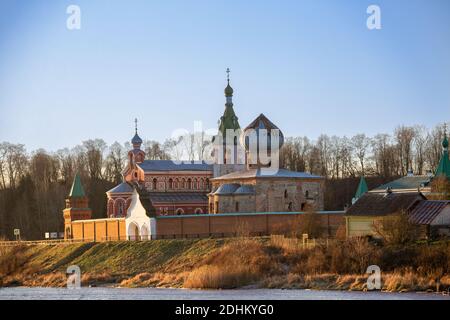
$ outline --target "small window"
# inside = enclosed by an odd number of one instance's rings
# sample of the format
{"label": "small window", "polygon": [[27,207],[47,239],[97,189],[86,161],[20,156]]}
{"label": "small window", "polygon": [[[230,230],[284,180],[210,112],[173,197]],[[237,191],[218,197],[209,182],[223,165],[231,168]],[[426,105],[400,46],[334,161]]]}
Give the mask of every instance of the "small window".
{"label": "small window", "polygon": [[218,213],[219,211],[219,203],[217,200],[215,203],[215,213]]}
{"label": "small window", "polygon": [[290,211],[294,210],[293,209],[293,203],[291,202],[289,202],[288,209]]}
{"label": "small window", "polygon": [[168,182],[168,187],[169,189],[173,189],[173,180],[170,178]]}
{"label": "small window", "polygon": [[157,180],[155,177],[153,180],[152,189],[155,190],[157,189]]}
{"label": "small window", "polygon": [[287,199],[288,197],[288,193],[286,189],[284,192],[284,198]]}
{"label": "small window", "polygon": [[235,205],[235,211],[238,212],[239,212],[239,202],[236,202]]}
{"label": "small window", "polygon": [[305,193],[305,196],[308,200],[309,196],[309,192],[308,189]]}

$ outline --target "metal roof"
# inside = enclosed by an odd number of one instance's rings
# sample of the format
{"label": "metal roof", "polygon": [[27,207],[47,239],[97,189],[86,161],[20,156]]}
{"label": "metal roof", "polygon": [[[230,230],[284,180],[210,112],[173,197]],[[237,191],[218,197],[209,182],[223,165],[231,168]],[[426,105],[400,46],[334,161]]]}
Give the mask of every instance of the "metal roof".
{"label": "metal roof", "polygon": [[271,175],[263,173],[260,169],[248,169],[243,171],[233,172],[213,179],[216,180],[223,180],[241,178],[294,178],[317,179],[323,179],[323,177],[303,172],[296,172],[285,169],[278,169],[275,174],[271,174]]}
{"label": "metal roof", "polygon": [[162,193],[156,193],[150,192],[149,196],[151,200],[154,204],[161,203],[207,203],[208,201],[206,194],[202,193],[188,193],[180,192],[174,193],[170,192]]}
{"label": "metal roof", "polygon": [[112,189],[106,192],[109,193],[132,193],[133,191],[133,187],[128,183],[127,182],[123,182]]}
{"label": "metal roof", "polygon": [[81,182],[80,176],[77,174],[76,173],[69,195],[69,197],[76,198],[85,197],[85,193]]}
{"label": "metal roof", "polygon": [[348,209],[346,216],[384,216],[399,213],[403,210],[407,210],[418,201],[427,199],[419,192],[414,193],[410,192],[408,193],[366,193]]}
{"label": "metal roof", "polygon": [[450,206],[450,201],[441,201],[425,200],[417,203],[412,210],[409,215],[410,221],[416,224],[422,224],[427,225],[431,223],[449,204]]}
{"label": "metal roof", "polygon": [[144,170],[144,172],[157,171],[213,171],[213,165],[208,164],[204,161],[200,162],[188,161],[175,162],[171,160],[146,160],[141,163],[137,164],[140,168]]}
{"label": "metal roof", "polygon": [[248,194],[255,194],[255,191],[253,186],[251,185],[242,185],[233,193],[236,194],[243,194],[241,195]]}
{"label": "metal roof", "polygon": [[234,183],[230,184],[224,184],[220,185],[218,189],[213,193],[216,195],[226,195],[233,194],[241,185],[239,184]]}
{"label": "metal roof", "polygon": [[371,191],[384,191],[389,188],[393,190],[399,190],[414,189],[418,190],[418,188],[426,187],[430,182],[431,178],[430,176],[406,176],[390,182],[382,185],[378,187]]}

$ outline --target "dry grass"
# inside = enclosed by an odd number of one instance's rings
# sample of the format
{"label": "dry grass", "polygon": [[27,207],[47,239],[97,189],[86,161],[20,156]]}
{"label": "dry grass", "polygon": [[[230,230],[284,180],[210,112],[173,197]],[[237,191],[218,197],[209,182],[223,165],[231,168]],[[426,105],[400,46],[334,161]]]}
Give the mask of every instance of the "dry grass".
{"label": "dry grass", "polygon": [[230,242],[221,248],[209,257],[200,262],[199,266],[189,273],[184,283],[184,287],[189,288],[214,289],[225,288],[234,288],[247,285],[262,277],[263,275],[279,269],[278,262],[273,259],[270,254],[266,251],[266,247],[260,242],[252,239],[244,238],[239,238]]}
{"label": "dry grass", "polygon": [[186,241],[151,241],[143,243],[116,243],[91,245],[20,247],[0,248],[0,285],[11,286],[15,285],[36,286],[65,286],[67,279],[65,272],[68,265],[78,264],[82,270],[82,285],[119,285],[125,287],[179,287],[209,289],[234,288],[248,285],[271,288],[299,288],[353,290],[366,290],[367,273],[365,274],[367,266],[374,264],[381,266],[383,291],[410,291],[445,290],[450,288],[450,245],[446,242],[405,246],[375,246],[361,239],[355,239],[342,241],[336,240],[318,244],[311,248],[303,248],[301,239],[272,236],[268,238],[256,238],[240,237],[231,239]]}
{"label": "dry grass", "polygon": [[184,287],[188,288],[209,289],[214,289],[237,288],[249,284],[254,281],[256,276],[251,267],[242,265],[228,266],[205,265],[191,272],[184,283]]}

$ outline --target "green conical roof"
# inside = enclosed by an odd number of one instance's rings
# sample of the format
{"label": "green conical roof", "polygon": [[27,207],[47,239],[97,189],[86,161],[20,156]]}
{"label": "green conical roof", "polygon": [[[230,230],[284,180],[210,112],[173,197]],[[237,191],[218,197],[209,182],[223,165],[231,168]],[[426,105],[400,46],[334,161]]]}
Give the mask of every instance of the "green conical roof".
{"label": "green conical roof", "polygon": [[238,118],[235,113],[232,104],[226,104],[226,107],[223,115],[220,120],[219,128],[219,132],[224,136],[226,135],[226,131],[227,129],[231,129],[235,130],[240,129],[240,124],[239,126]]}
{"label": "green conical roof", "polygon": [[[444,151],[435,174],[436,177],[440,176],[444,176],[450,179],[450,162],[448,150],[448,142],[448,141],[446,136],[443,143],[444,149]],[[447,147],[445,147],[445,142],[447,141],[446,145]]]}
{"label": "green conical roof", "polygon": [[76,174],[70,191],[69,196],[69,197],[74,198],[85,197],[85,193],[82,185],[81,182],[80,176],[77,174]]}
{"label": "green conical roof", "polygon": [[368,192],[368,187],[365,179],[364,176],[361,176],[359,184],[354,198],[357,199],[361,198],[364,193]]}

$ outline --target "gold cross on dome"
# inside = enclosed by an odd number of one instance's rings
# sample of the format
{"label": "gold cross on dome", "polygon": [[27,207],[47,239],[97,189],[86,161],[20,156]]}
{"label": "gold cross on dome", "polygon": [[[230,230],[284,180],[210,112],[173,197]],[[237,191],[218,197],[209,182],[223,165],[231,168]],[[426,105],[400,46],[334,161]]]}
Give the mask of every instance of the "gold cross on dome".
{"label": "gold cross on dome", "polygon": [[230,79],[230,70],[228,67],[226,71],[227,75],[227,81],[231,80]]}

